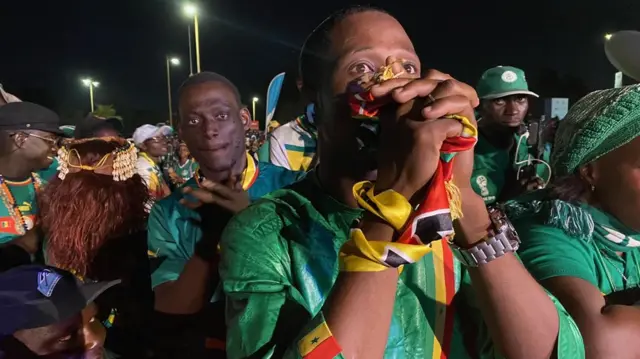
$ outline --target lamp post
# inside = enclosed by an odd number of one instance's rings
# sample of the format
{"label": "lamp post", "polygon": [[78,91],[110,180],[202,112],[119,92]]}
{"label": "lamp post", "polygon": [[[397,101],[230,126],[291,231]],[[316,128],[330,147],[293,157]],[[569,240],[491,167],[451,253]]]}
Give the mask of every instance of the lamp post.
{"label": "lamp post", "polygon": [[256,121],[256,103],[257,103],[259,99],[257,97],[253,97],[252,102],[252,115],[253,121]]}
{"label": "lamp post", "polygon": [[189,73],[191,77],[193,74],[193,58],[192,49],[191,30],[191,25],[188,25],[188,37],[189,47],[188,45],[189,53]]}
{"label": "lamp post", "polygon": [[82,79],[82,83],[89,88],[90,96],[91,112],[95,111],[94,110],[94,88],[99,86],[99,82],[94,81],[90,78],[84,78],[86,79]]}
{"label": "lamp post", "polygon": [[172,128],[173,126],[172,101],[171,90],[171,73],[170,69],[172,65],[176,66],[180,64],[180,62],[178,58],[166,56],[166,61],[167,83],[168,104],[169,114],[169,123]]}
{"label": "lamp post", "polygon": [[187,16],[193,17],[194,25],[195,50],[196,52],[196,70],[198,74],[201,71],[200,62],[199,34],[198,17],[198,10],[195,5],[191,4],[186,4],[184,7],[184,11]]}

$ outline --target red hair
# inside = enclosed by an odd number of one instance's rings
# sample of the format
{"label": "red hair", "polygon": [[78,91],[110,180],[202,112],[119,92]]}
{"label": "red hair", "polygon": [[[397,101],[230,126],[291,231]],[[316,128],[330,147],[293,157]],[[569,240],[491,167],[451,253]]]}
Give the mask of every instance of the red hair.
{"label": "red hair", "polygon": [[[74,173],[69,171],[64,180],[55,177],[38,196],[38,206],[41,226],[45,234],[47,258],[51,264],[64,269],[76,271],[79,275],[92,277],[91,265],[99,251],[110,239],[115,239],[142,230],[146,227],[147,216],[145,205],[149,199],[148,191],[140,176],[136,175],[125,181],[115,181],[111,175],[97,173],[93,171],[83,170]],[[93,165],[116,148],[117,144],[97,140],[73,146],[77,151],[83,165]]]}

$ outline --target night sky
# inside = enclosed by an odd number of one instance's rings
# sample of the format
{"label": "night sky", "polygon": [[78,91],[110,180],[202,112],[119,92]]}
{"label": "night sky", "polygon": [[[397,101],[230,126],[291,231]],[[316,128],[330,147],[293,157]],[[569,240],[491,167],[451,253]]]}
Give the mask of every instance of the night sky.
{"label": "night sky", "polygon": [[[27,100],[32,96],[62,114],[89,110],[88,90],[81,85],[80,78],[89,75],[102,83],[96,92],[96,103],[114,104],[117,109],[135,109],[159,114],[158,122],[166,120],[166,87],[165,54],[181,57],[182,65],[173,69],[173,92],[188,75],[188,54],[187,25],[191,22],[182,12],[182,2],[174,0],[106,0],[24,1],[3,0],[0,9],[0,27],[2,34],[0,57],[0,81],[9,92],[13,92]],[[505,1],[405,1],[367,2],[384,8],[398,18],[412,38],[425,67],[434,67],[474,85],[484,69],[497,65],[513,65],[524,69],[534,92],[537,75],[554,69],[559,75],[580,78],[589,89],[612,87],[615,70],[607,61],[603,48],[603,34],[617,30],[637,29],[640,2],[633,0],[540,0],[527,2]],[[295,68],[296,55],[306,35],[325,17],[333,11],[356,2],[344,1],[315,1],[200,0],[200,33],[202,69],[220,72],[237,84],[246,103],[255,95],[263,100],[269,80],[277,73]],[[257,119],[262,119],[265,111],[260,107]]]}

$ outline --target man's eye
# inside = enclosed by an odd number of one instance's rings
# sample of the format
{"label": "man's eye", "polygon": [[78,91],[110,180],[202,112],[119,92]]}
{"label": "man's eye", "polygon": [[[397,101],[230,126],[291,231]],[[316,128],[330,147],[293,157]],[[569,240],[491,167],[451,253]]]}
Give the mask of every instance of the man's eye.
{"label": "man's eye", "polygon": [[404,63],[403,66],[405,70],[408,74],[417,74],[418,72],[417,66],[414,65],[410,63]]}
{"label": "man's eye", "polygon": [[190,125],[194,125],[199,123],[199,119],[197,118],[190,118],[188,121],[188,122]]}
{"label": "man's eye", "polygon": [[216,119],[221,120],[227,120],[229,116],[229,114],[227,113],[220,113],[216,115]]}
{"label": "man's eye", "polygon": [[364,63],[359,63],[352,66],[349,71],[352,73],[360,75],[361,74],[370,73],[374,72],[373,68],[368,64]]}
{"label": "man's eye", "polygon": [[505,104],[505,100],[503,99],[497,99],[493,100],[493,102],[496,106],[497,105],[501,106]]}

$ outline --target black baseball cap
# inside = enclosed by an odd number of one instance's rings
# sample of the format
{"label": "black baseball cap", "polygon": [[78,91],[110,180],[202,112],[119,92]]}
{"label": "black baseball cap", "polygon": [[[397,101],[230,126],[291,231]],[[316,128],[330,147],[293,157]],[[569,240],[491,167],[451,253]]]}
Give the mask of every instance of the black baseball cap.
{"label": "black baseball cap", "polygon": [[62,135],[63,133],[60,129],[60,118],[55,112],[38,104],[27,102],[13,102],[0,107],[0,130],[37,130]]}
{"label": "black baseball cap", "polygon": [[14,268],[0,274],[0,337],[12,334],[19,330],[43,327],[64,321],[75,316],[107,289],[120,283],[120,280],[105,282],[83,282],[69,272],[52,267],[41,265],[29,265]]}
{"label": "black baseball cap", "polygon": [[112,128],[121,134],[123,132],[124,128],[122,121],[117,117],[113,117],[103,118],[90,113],[81,121],[76,125],[74,133],[74,138],[78,139],[83,138],[88,138],[95,137],[95,133],[100,129],[107,127]]}

